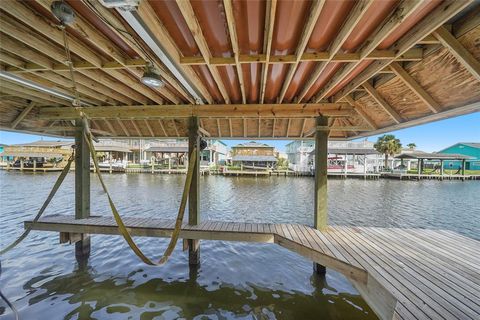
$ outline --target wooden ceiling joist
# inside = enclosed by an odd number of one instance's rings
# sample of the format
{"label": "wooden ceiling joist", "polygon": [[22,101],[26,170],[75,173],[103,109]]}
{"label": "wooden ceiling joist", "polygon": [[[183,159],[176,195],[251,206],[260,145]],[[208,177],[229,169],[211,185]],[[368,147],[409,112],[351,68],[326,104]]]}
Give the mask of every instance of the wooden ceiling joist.
{"label": "wooden ceiling joist", "polygon": [[451,54],[453,54],[462,65],[480,82],[480,63],[452,34],[443,26],[434,31],[434,36],[441,42],[443,46],[447,48]]}
{"label": "wooden ceiling joist", "polygon": [[266,60],[264,64],[262,64],[262,68],[260,88],[260,103],[263,103],[264,101],[266,89],[268,72],[269,64],[269,59],[271,51],[271,47],[275,22],[275,16],[277,4],[277,0],[266,1],[266,6],[265,29],[263,43],[263,51],[266,56]]}
{"label": "wooden ceiling joist", "polygon": [[[47,38],[63,48],[64,45],[62,31],[48,24],[47,21],[36,15],[22,4],[14,1],[7,1],[2,4],[2,9],[6,11],[24,24],[29,26],[40,33]],[[163,103],[163,99],[159,96],[155,94],[148,88],[119,71],[115,70],[103,70],[115,79],[122,80],[125,84],[121,90],[125,90],[137,101],[144,104],[148,104],[148,98],[158,103]],[[103,62],[99,55],[91,49],[73,37],[69,36],[69,46],[71,51],[93,65],[100,68]],[[103,81],[107,78],[97,70],[88,70],[95,77],[101,76]],[[65,55],[61,61],[65,61]],[[87,72],[87,70],[82,70],[82,72]],[[118,81],[115,85],[119,86]],[[45,53],[50,54],[47,50]]]}
{"label": "wooden ceiling joist", "polygon": [[436,112],[442,111],[440,105],[425,91],[411,75],[407,73],[407,72],[401,65],[396,62],[391,62],[390,67],[395,74],[423,101],[429,108],[433,113],[438,113]]}
{"label": "wooden ceiling joist", "polygon": [[[209,61],[212,56],[210,50],[206,41],[199,23],[194,12],[190,2],[181,0],[175,0],[190,30],[201,53],[205,61]],[[230,98],[227,92],[220,75],[216,67],[209,64],[207,66],[222,96],[225,102],[226,103],[230,103]]]}
{"label": "wooden ceiling joist", "polygon": [[11,128],[14,129],[17,127],[17,126],[28,114],[34,108],[35,104],[34,102],[30,102],[28,106],[24,109],[22,111],[15,119],[12,123]]}
{"label": "wooden ceiling joist", "polygon": [[404,120],[398,113],[398,112],[391,107],[389,103],[385,101],[385,100],[372,85],[367,82],[366,82],[362,85],[365,89],[378,104],[379,105],[383,108],[385,112],[389,114],[390,116],[397,124],[403,122]]}
{"label": "wooden ceiling joist", "polygon": [[277,102],[282,103],[284,97],[293,78],[301,59],[313,31],[317,22],[319,16],[325,3],[325,0],[317,0],[313,2],[313,3],[309,11],[310,11],[309,15],[296,49],[295,60],[289,68],[286,78],[284,82]]}
{"label": "wooden ceiling joist", "polygon": [[371,129],[378,129],[378,127],[371,117],[360,107],[358,106],[356,102],[351,96],[352,95],[347,95],[345,98],[345,99],[354,109],[365,122],[369,125]]}
{"label": "wooden ceiling joist", "polygon": [[[354,7],[349,14],[346,20],[341,28],[339,33],[333,42],[330,46],[329,50],[330,56],[328,60],[319,64],[311,75],[298,96],[296,100],[300,102],[305,96],[320,76],[325,69],[328,64],[331,60],[340,50],[342,46],[356,26],[368,10],[369,7],[373,4],[374,0],[363,0],[357,2]],[[318,99],[315,101],[319,101],[322,99]]]}
{"label": "wooden ceiling joist", "polygon": [[[161,118],[185,118],[193,116],[219,118],[230,118],[245,117],[296,118],[315,117],[321,115],[332,117],[348,117],[355,114],[353,108],[344,104],[333,104],[325,103],[323,104],[272,104],[268,105],[258,104],[253,104],[245,105],[241,104],[207,105],[161,105],[139,106],[106,106],[82,107],[81,109],[89,118],[94,119],[100,118],[105,119],[138,119]],[[78,110],[71,108],[44,107],[40,109],[40,118],[54,120],[69,120],[78,118]],[[337,109],[342,106],[342,110]]]}
{"label": "wooden ceiling joist", "polygon": [[[388,49],[393,50],[398,54],[396,55],[399,56],[408,50],[428,35],[445,23],[473,1],[468,0],[464,1],[446,0],[441,3],[424,19],[418,23]],[[335,94],[332,100],[337,101],[341,99],[346,95],[372,77],[380,70],[389,65],[394,60],[377,60],[371,64],[351,81]],[[412,1],[415,3],[422,3],[420,2]]]}
{"label": "wooden ceiling joist", "polygon": [[[358,51],[362,59],[371,54],[378,46],[384,40],[401,24],[412,15],[416,13],[416,9],[421,5],[421,1],[411,1],[405,0],[398,5],[392,15],[388,16],[385,20],[375,31],[373,36],[370,41],[361,47]],[[320,101],[326,97],[328,93],[349,75],[362,61],[361,59],[357,62],[344,65],[313,98],[314,101]]]}
{"label": "wooden ceiling joist", "polygon": [[[155,35],[169,55],[178,64],[180,64],[180,55],[174,41],[168,33],[163,24],[158,18],[148,1],[141,1],[137,10],[139,16],[145,24],[148,29]],[[189,79],[200,94],[210,105],[214,102],[211,95],[208,91],[206,87],[192,68],[188,66],[180,66],[182,71]],[[104,18],[108,19],[110,23],[118,23],[115,17],[105,8],[97,3],[96,7],[101,11]],[[173,86],[180,92],[185,91],[179,86]],[[137,54],[143,57],[143,52],[140,50],[136,50]],[[191,103],[195,103],[195,101],[191,101],[191,98],[187,98]],[[125,38],[123,34],[121,38]],[[183,96],[187,96],[186,92]],[[129,39],[123,39],[127,41]]]}
{"label": "wooden ceiling joist", "polygon": [[237,34],[234,16],[233,9],[233,5],[232,0],[224,0],[223,2],[225,10],[228,28],[235,62],[237,73],[238,78],[240,86],[242,98],[242,101],[245,105],[246,101],[246,95],[242,68],[239,61],[239,51]]}
{"label": "wooden ceiling joist", "polygon": [[[293,64],[295,65],[300,62],[355,62],[363,60],[396,59],[394,61],[421,61],[423,57],[423,48],[413,48],[396,58],[395,57],[395,52],[388,50],[375,50],[365,57],[361,58],[360,53],[337,53],[333,55],[329,52],[303,53],[298,60],[298,55],[284,55],[280,56],[276,55],[270,55],[268,61],[269,64]],[[267,63],[267,55],[261,54],[259,55],[239,55],[238,61],[240,64],[263,63]],[[212,57],[210,60],[210,65],[219,66],[237,65],[235,58],[225,57]],[[180,58],[180,63],[183,65],[205,65],[208,63],[201,57],[193,56],[195,57],[184,57]]]}

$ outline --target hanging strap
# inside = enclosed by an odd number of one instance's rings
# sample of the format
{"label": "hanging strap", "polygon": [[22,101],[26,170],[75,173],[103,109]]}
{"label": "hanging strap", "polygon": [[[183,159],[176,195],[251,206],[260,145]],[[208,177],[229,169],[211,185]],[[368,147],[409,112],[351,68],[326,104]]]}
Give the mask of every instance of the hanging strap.
{"label": "hanging strap", "polygon": [[94,165],[95,172],[96,172],[103,189],[107,196],[112,213],[118,226],[119,231],[135,254],[145,263],[149,265],[157,265],[157,266],[165,264],[172,253],[178,240],[185,211],[186,204],[196,164],[197,148],[194,149],[190,157],[188,170],[181,201],[173,232],[168,246],[161,258],[157,263],[148,258],[135,243],[117,210],[115,205],[107,189],[100,171],[96,154],[91,135],[88,130],[85,130],[84,137],[90,150]]}
{"label": "hanging strap", "polygon": [[37,222],[44,212],[52,199],[61,185],[69,171],[72,163],[74,159],[74,154],[72,151],[72,154],[68,160],[67,164],[62,171],[60,175],[54,185],[49,195],[30,225],[27,227],[20,237],[8,246],[0,251],[0,255],[4,254],[13,248],[17,245],[29,234],[32,229],[34,224]]}

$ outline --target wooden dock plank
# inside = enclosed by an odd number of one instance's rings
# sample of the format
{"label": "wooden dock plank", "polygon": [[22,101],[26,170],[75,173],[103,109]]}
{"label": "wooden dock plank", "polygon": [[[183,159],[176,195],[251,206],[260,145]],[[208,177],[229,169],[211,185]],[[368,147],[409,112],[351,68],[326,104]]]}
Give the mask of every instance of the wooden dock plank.
{"label": "wooden dock plank", "polygon": [[[183,223],[180,238],[260,242],[275,242],[316,262],[320,261],[349,277],[375,311],[378,310],[374,289],[380,286],[396,298],[390,318],[397,319],[480,319],[480,259],[478,255],[480,251],[480,242],[449,231],[389,228],[347,227],[329,227],[323,232],[304,225],[288,224],[266,224],[214,221],[203,221],[194,227]],[[115,220],[108,216],[93,216],[89,218],[76,220],[73,216],[54,215],[43,218],[33,226],[34,230],[99,234],[119,234]],[[175,220],[132,217],[125,217],[124,221],[133,236],[169,237],[174,227]],[[362,271],[366,277],[362,278]]]}

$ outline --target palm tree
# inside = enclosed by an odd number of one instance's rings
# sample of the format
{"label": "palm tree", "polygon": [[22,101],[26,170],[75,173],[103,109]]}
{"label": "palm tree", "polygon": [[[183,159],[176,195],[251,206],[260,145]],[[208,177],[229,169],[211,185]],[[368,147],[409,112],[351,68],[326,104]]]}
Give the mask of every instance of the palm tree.
{"label": "palm tree", "polygon": [[383,135],[376,140],[378,141],[374,144],[374,148],[380,153],[385,155],[385,160],[384,167],[387,168],[388,164],[388,158],[389,156],[393,156],[401,151],[402,146],[399,139],[395,138],[395,136],[393,135]]}
{"label": "palm tree", "polygon": [[410,149],[413,150],[416,148],[416,144],[414,143],[410,143],[406,146]]}

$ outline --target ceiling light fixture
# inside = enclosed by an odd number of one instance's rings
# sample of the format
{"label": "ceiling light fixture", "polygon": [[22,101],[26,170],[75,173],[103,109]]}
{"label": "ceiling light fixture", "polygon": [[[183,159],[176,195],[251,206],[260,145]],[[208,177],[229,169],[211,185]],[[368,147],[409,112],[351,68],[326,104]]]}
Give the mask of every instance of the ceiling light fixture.
{"label": "ceiling light fixture", "polygon": [[142,83],[150,87],[163,87],[165,84],[161,78],[161,77],[157,72],[155,68],[152,63],[148,62],[145,68],[145,70],[141,80]]}

